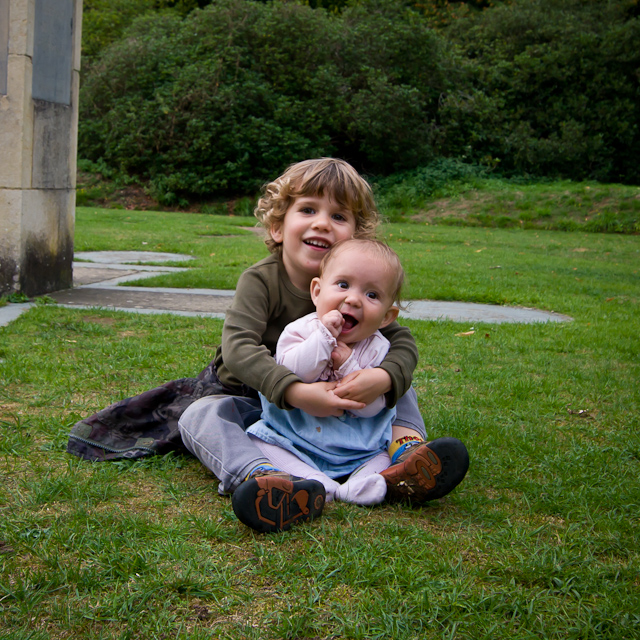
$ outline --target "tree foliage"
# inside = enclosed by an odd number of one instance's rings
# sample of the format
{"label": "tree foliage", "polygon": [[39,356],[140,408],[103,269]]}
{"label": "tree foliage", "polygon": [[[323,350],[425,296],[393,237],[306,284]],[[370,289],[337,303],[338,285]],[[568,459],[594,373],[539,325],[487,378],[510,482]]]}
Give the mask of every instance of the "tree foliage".
{"label": "tree foliage", "polygon": [[308,156],[339,155],[370,171],[385,172],[418,165],[432,157],[431,139],[438,98],[445,85],[439,40],[416,13],[388,0],[348,8],[339,15],[288,2],[262,4],[246,0],[221,0],[182,19],[175,14],[146,15],[136,21],[125,38],[109,48],[85,79],[81,101],[80,154],[151,181],[158,194],[170,199],[181,193],[201,195],[251,190],[283,169],[286,164]]}
{"label": "tree foliage", "polygon": [[519,0],[508,6],[497,7],[452,27],[448,35],[460,45],[459,63],[464,69],[466,78],[444,98],[439,113],[444,152],[500,165],[507,170],[580,179],[591,178],[608,181],[640,182],[638,150],[640,143],[640,20],[635,16],[638,3],[634,0],[611,2],[600,0]]}
{"label": "tree foliage", "polygon": [[212,0],[83,0],[82,45],[83,66],[88,67],[99,54],[112,43],[120,39],[133,20],[143,15],[147,14],[170,11],[176,12],[180,15],[185,15],[195,8],[206,6]]}
{"label": "tree foliage", "polygon": [[[94,58],[82,81],[79,147],[82,157],[150,182],[157,195],[169,202],[179,197],[249,192],[279,173],[287,164],[310,156],[332,155],[346,158],[365,172],[384,174],[418,167],[440,157],[453,157],[514,173],[640,183],[640,4],[639,0],[510,0],[504,3],[476,2],[478,10],[450,13],[459,3],[442,0],[425,0],[420,4],[383,0],[331,4],[331,10],[290,1],[216,0],[199,10],[209,0],[128,0],[130,28]],[[446,28],[433,29],[435,15],[425,15],[426,5],[444,13]],[[117,12],[120,0],[108,4]],[[86,0],[94,6],[103,0]]]}

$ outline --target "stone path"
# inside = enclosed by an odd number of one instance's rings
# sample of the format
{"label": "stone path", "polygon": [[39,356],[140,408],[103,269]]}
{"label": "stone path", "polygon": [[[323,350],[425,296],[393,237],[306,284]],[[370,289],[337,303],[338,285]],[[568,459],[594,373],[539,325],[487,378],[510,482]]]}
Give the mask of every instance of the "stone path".
{"label": "stone path", "polygon": [[[142,264],[192,260],[192,256],[176,254],[164,254],[149,252],[86,252],[75,254],[76,259],[87,262],[74,262],[74,288],[49,295],[61,306],[82,309],[97,308],[150,314],[169,313],[186,316],[223,317],[235,293],[229,290],[132,287],[120,287],[120,283],[170,272],[182,271],[186,268]],[[429,320],[453,320],[458,322],[513,323],[561,322],[572,320],[569,316],[529,308],[455,302],[421,300],[410,302],[400,314],[403,318]],[[13,304],[0,308],[0,326],[6,325],[32,306],[32,303]]]}

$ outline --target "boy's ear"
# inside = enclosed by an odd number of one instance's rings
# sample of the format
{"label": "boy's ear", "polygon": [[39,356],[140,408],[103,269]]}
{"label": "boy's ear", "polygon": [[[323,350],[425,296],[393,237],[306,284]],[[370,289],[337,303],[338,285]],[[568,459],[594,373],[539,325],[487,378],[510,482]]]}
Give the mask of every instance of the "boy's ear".
{"label": "boy's ear", "polygon": [[281,244],[283,240],[282,223],[279,221],[273,223],[269,229],[269,233],[274,241],[278,244]]}
{"label": "boy's ear", "polygon": [[310,291],[312,300],[315,305],[319,295],[321,286],[320,279],[319,277],[316,277],[311,280]]}
{"label": "boy's ear", "polygon": [[380,329],[387,326],[397,319],[399,312],[399,307],[395,306],[390,307],[385,315],[381,324]]}

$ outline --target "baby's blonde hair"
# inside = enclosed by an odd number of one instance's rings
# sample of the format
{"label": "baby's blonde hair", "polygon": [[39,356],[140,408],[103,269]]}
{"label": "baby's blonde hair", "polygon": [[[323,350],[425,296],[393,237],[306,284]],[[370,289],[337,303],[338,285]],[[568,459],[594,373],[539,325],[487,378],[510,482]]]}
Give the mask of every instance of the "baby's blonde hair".
{"label": "baby's blonde hair", "polygon": [[356,227],[354,237],[363,238],[374,238],[380,220],[370,186],[351,165],[342,160],[330,158],[319,158],[300,162],[292,165],[278,178],[264,187],[264,194],[259,200],[254,213],[265,229],[267,235],[265,242],[271,252],[279,252],[282,248],[270,235],[274,224],[281,223],[287,211],[296,198],[310,196],[327,196],[354,215]]}
{"label": "baby's blonde hair", "polygon": [[401,298],[401,292],[405,277],[405,273],[400,260],[396,252],[383,242],[374,239],[358,238],[353,238],[340,241],[333,245],[324,257],[320,264],[319,273],[320,279],[330,262],[343,252],[352,249],[360,249],[369,253],[376,259],[386,264],[387,269],[393,276],[392,280],[391,299],[395,303],[402,309]]}

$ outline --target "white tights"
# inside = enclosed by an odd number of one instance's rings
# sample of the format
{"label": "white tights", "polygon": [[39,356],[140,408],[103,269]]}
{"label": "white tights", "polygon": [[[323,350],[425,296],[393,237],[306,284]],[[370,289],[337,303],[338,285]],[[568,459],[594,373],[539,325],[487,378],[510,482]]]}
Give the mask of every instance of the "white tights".
{"label": "white tights", "polygon": [[386,495],[386,481],[379,473],[390,465],[390,458],[386,452],[381,453],[366,462],[352,473],[345,483],[341,484],[330,478],[324,473],[312,467],[292,453],[275,445],[269,444],[250,435],[252,441],[270,461],[277,468],[294,476],[316,480],[322,483],[326,490],[326,497],[327,503],[333,499],[361,505],[372,505],[382,503]]}

